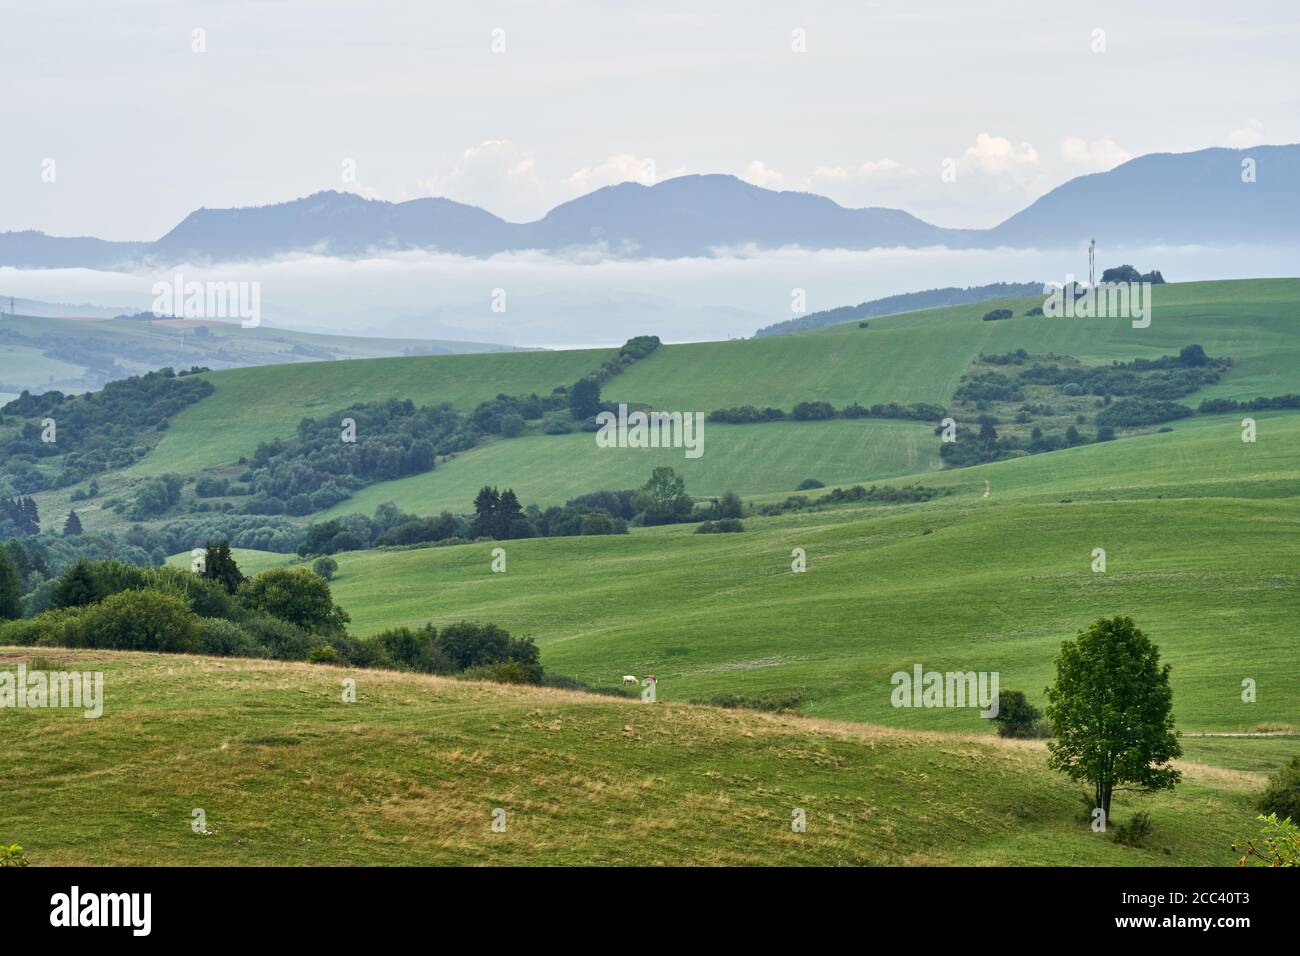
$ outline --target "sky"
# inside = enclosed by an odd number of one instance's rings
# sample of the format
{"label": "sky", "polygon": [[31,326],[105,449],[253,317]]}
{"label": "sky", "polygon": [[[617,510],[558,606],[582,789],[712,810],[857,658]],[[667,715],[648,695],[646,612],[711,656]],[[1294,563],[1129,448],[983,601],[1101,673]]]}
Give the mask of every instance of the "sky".
{"label": "sky", "polygon": [[195,208],[258,205],[337,188],[395,202],[435,194],[482,206],[507,219],[523,222],[594,188],[627,179],[649,183],[685,173],[725,172],[767,187],[819,192],[847,206],[891,205],[946,227],[990,227],[1073,175],[1105,170],[1142,153],[1300,141],[1300,7],[1284,2],[934,2],[777,3],[764,0],[649,4],[552,0],[460,3],[334,0],[45,0],[37,5],[1,0],[0,77],[4,91],[4,148],[0,150],[0,231],[23,229],[115,239],[156,239]]}

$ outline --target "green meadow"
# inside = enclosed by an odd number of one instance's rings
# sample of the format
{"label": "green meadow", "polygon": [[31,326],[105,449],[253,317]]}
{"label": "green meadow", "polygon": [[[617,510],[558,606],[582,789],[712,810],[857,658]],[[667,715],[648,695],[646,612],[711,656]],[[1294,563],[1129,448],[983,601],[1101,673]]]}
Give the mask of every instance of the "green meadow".
{"label": "green meadow", "polygon": [[[341,554],[333,591],[361,634],[428,621],[488,620],[538,639],[547,669],[602,687],[615,687],[623,674],[655,673],[663,700],[706,700],[715,695],[803,695],[802,711],[811,715],[910,727],[982,732],[991,728],[972,711],[892,708],[890,675],[920,662],[927,670],[998,671],[1003,689],[1020,689],[1041,706],[1059,644],[1100,616],[1131,615],[1149,633],[1173,668],[1175,712],[1184,729],[1234,731],[1269,723],[1295,724],[1300,716],[1300,649],[1295,639],[1300,566],[1284,557],[1300,551],[1300,520],[1294,500],[1186,500],[1013,504],[968,499],[962,506],[852,508],[747,521],[745,533],[699,536],[690,526],[642,530],[623,536],[506,541],[507,572],[490,572],[491,544]],[[1247,706],[1239,697],[1244,677],[1260,683],[1259,701]],[[795,547],[806,550],[807,572],[790,570]],[[1106,573],[1092,572],[1093,548],[1106,550]]]}
{"label": "green meadow", "polygon": [[[1072,355],[1092,364],[1171,354],[1194,342],[1237,363],[1221,382],[1187,399],[1193,405],[1212,397],[1249,398],[1300,391],[1300,350],[1294,331],[1300,299],[1300,280],[1278,279],[1157,286],[1150,328],[1134,330],[1127,321],[1052,319],[1022,315],[1037,299],[984,303],[872,319],[867,330],[853,323],[775,338],[665,346],[606,383],[603,396],[612,401],[642,402],[664,410],[705,412],[739,404],[771,405],[788,410],[799,401],[826,400],[835,404],[920,401],[948,404],[962,375],[979,354],[1015,350]],[[709,495],[730,488],[744,494],[775,493],[812,476],[830,484],[928,472],[937,465],[937,441],[927,446],[924,423],[858,422],[791,423],[707,428],[712,450],[699,462],[648,450],[634,461],[605,461],[589,435],[534,436],[478,446],[429,474],[369,487],[331,513],[371,512],[376,504],[390,500],[411,511],[465,508],[465,495],[486,483],[511,485],[532,503],[556,503],[597,488],[623,487],[653,464],[679,462],[694,494]],[[613,351],[591,350],[379,359],[242,369],[210,374],[217,392],[178,414],[151,454],[127,472],[128,477],[197,473],[250,457],[259,442],[293,435],[300,418],[333,414],[353,403],[406,397],[421,405],[447,401],[464,411],[497,394],[545,393],[593,371]],[[1014,308],[1015,319],[981,322],[982,314],[999,305]],[[709,455],[736,461],[708,463]]]}
{"label": "green meadow", "polygon": [[817,422],[776,422],[757,425],[706,424],[703,456],[691,460],[682,448],[606,449],[597,446],[595,433],[531,436],[491,442],[461,454],[427,473],[372,485],[331,509],[325,516],[373,512],[381,503],[395,502],[405,511],[421,514],[470,511],[474,496],[490,475],[511,476],[504,480],[526,504],[553,505],[590,490],[639,488],[656,466],[669,466],[685,478],[690,495],[708,496],[742,488],[746,493],[793,491],[804,478],[815,477],[828,483],[852,481],[864,475],[885,477],[939,469],[938,445],[931,426],[911,421],[837,419]]}
{"label": "green meadow", "polygon": [[[6,754],[0,838],[21,844],[34,865],[985,865],[1232,865],[1232,844],[1256,831],[1252,802],[1265,777],[1261,772],[1196,761],[1181,763],[1185,780],[1171,793],[1117,797],[1115,823],[1146,810],[1155,828],[1144,848],[1127,847],[1088,828],[1081,789],[1045,768],[1041,743],[909,732],[790,716],[605,698],[549,689],[482,684],[417,675],[258,661],[52,649],[41,655],[59,669],[91,669],[104,672],[104,715],[91,721],[68,709],[0,711]],[[31,649],[0,650],[0,669],[32,662]],[[355,703],[342,701],[343,680],[355,680]],[[803,813],[804,833],[792,830],[796,810]],[[195,832],[195,810],[202,811],[206,832]]]}
{"label": "green meadow", "polygon": [[557,385],[568,385],[597,368],[614,350],[506,353],[373,359],[227,370],[209,375],[217,391],[174,417],[169,430],[150,455],[132,470],[141,477],[171,472],[190,473],[234,462],[242,456],[251,456],[257,444],[278,437],[292,437],[301,418],[329,415],[354,403],[409,399],[422,406],[449,402],[464,412],[506,390],[512,394],[547,393]]}
{"label": "green meadow", "polygon": [[[572,678],[597,694],[262,661],[49,650],[50,660],[91,661],[106,673],[108,703],[99,721],[59,711],[0,712],[10,761],[0,833],[42,863],[959,864],[1232,865],[1231,843],[1255,831],[1253,802],[1266,777],[1300,750],[1300,413],[1271,411],[1177,419],[1166,430],[955,470],[940,470],[932,424],[877,419],[706,426],[704,457],[690,460],[681,449],[598,449],[592,433],[490,440],[415,477],[368,486],[325,516],[372,512],[387,501],[417,515],[468,511],[479,486],[513,487],[524,504],[553,505],[588,491],[638,487],[658,464],[673,466],[698,498],[737,490],[751,509],[784,501],[806,477],[834,486],[919,484],[937,491],[927,503],[840,503],[745,518],[742,533],[698,535],[693,525],[632,529],[630,533],[341,552],[332,592],[363,639],[390,627],[475,620],[536,637],[548,675]],[[1183,400],[1300,393],[1300,279],[1157,286],[1152,325],[1022,316],[1035,299],[1013,302],[1015,319],[981,322],[994,303],[891,316],[772,339],[665,346],[606,383],[604,398],[686,412],[736,405],[950,400],[961,376],[981,352],[1061,353],[1093,363],[1168,355],[1193,342],[1235,363],[1220,382]],[[1118,820],[1148,809],[1156,829],[1146,849],[1125,848],[1088,830],[1077,785],[1046,769],[1042,742],[1001,742],[975,708],[893,707],[894,672],[988,672],[1041,707],[1060,645],[1101,616],[1131,615],[1170,663],[1175,721],[1184,734],[1183,782],[1170,794],[1117,797]],[[500,393],[547,392],[593,371],[613,350],[346,361],[211,373],[217,392],[176,415],[155,449],[128,473],[104,476],[105,498],[142,476],[227,467],[265,441],[360,400],[450,401],[463,411]],[[300,560],[294,555],[236,550],[246,574]],[[622,675],[656,674],[658,703],[647,706],[621,684]],[[723,697],[753,704],[780,698],[794,709],[777,714],[707,705]],[[66,491],[38,496],[43,513],[68,507]],[[0,669],[33,656],[33,649],[0,650]],[[209,835],[189,830],[194,807],[207,811]],[[339,701],[342,679],[356,679],[357,703]],[[1245,414],[1257,420],[1257,441],[1240,440]],[[790,831],[793,809],[807,812],[807,833]],[[90,501],[87,528],[112,525]],[[510,818],[506,834],[490,829],[495,807]],[[506,549],[506,572],[490,570],[496,547]]]}

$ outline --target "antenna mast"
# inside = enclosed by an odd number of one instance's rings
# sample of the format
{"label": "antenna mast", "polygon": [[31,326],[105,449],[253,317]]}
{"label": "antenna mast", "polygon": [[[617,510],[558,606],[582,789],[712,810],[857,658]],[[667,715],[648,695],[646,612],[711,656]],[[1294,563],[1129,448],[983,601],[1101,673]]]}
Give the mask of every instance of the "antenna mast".
{"label": "antenna mast", "polygon": [[1089,254],[1089,286],[1095,286],[1095,238],[1090,239]]}

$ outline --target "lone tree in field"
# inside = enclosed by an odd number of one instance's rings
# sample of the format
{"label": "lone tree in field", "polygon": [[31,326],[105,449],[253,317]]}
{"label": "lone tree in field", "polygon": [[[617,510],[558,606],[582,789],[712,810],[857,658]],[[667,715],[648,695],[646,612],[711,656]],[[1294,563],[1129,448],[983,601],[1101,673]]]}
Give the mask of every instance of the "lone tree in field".
{"label": "lone tree in field", "polygon": [[1048,690],[1046,714],[1054,739],[1048,742],[1049,766],[1067,774],[1074,780],[1093,784],[1096,806],[1102,809],[1105,821],[1109,821],[1112,795],[1115,789],[1148,791],[1172,789],[1182,775],[1167,764],[1182,753],[1173,724],[1168,664],[1160,666],[1158,650],[1129,617],[1100,619],[1073,641],[1065,641],[1056,660],[1057,680]]}

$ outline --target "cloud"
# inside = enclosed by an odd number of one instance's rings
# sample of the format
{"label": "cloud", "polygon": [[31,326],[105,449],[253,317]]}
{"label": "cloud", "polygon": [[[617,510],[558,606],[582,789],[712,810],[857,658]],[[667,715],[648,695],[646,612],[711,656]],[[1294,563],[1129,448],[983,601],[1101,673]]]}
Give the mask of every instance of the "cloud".
{"label": "cloud", "polygon": [[639,158],[627,152],[610,157],[597,165],[580,168],[563,181],[563,187],[573,195],[582,195],[602,187],[623,182],[637,182],[648,186],[656,183],[656,165],[654,160],[649,158]]}
{"label": "cloud", "polygon": [[863,163],[858,168],[859,176],[870,179],[889,179],[916,175],[916,171],[891,159],[885,158],[880,160]]}
{"label": "cloud", "polygon": [[992,176],[1010,175],[1021,178],[1026,172],[1037,173],[1039,162],[1037,150],[1029,143],[1012,144],[1007,138],[991,136],[988,132],[980,132],[977,137],[975,144],[965,150],[961,165],[968,171],[973,171]]}
{"label": "cloud", "polygon": [[769,168],[760,160],[756,160],[750,162],[739,175],[740,178],[754,185],[770,189],[782,189],[784,182],[785,176],[778,171]]}
{"label": "cloud", "polygon": [[856,166],[822,165],[815,167],[812,173],[802,179],[800,186],[803,190],[827,196],[843,205],[855,207],[900,201],[908,193],[896,191],[916,182],[918,175],[916,170],[889,158],[862,162]]}
{"label": "cloud", "polygon": [[420,183],[430,193],[481,206],[490,210],[503,207],[533,209],[543,200],[546,190],[532,155],[509,140],[496,139],[485,141],[464,150],[461,158],[448,173],[441,175],[435,173]]}
{"label": "cloud", "polygon": [[1245,127],[1231,130],[1226,139],[1226,145],[1231,148],[1241,149],[1256,146],[1265,142],[1264,128],[1262,123],[1255,119],[1249,119]]}
{"label": "cloud", "polygon": [[531,151],[509,140],[495,138],[465,149],[460,159],[452,169],[444,173],[434,173],[417,184],[425,192],[480,206],[495,214],[521,220],[543,215],[556,205],[603,187],[629,181],[652,185],[663,175],[680,175],[681,171],[659,172],[654,160],[627,153],[615,154],[598,163],[582,167],[567,176],[556,177],[543,175]]}
{"label": "cloud", "polygon": [[1108,171],[1132,158],[1130,154],[1110,138],[1095,140],[1090,143],[1079,137],[1068,137],[1061,143],[1060,154],[1063,160],[1078,169],[1090,172]]}

